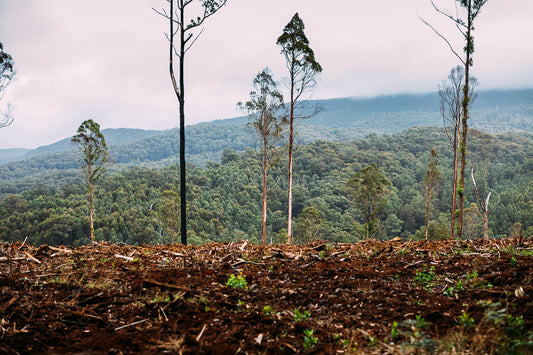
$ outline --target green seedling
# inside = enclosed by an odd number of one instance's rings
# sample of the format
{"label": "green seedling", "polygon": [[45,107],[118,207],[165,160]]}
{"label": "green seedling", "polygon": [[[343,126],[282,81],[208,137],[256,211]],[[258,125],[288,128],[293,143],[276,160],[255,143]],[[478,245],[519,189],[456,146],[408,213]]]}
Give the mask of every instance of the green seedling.
{"label": "green seedling", "polygon": [[314,336],[313,335],[313,330],[311,329],[306,329],[303,331],[304,337],[304,348],[308,350],[313,349],[318,342],[318,338]]}
{"label": "green seedling", "polygon": [[240,272],[239,271],[239,275],[237,275],[231,274],[226,283],[226,287],[227,286],[234,288],[238,288],[247,289],[248,285],[244,275]]}
{"label": "green seedling", "polygon": [[296,322],[307,321],[310,317],[310,313],[306,310],[302,313],[297,309],[296,308],[293,316],[295,321]]}
{"label": "green seedling", "polygon": [[475,322],[473,318],[469,316],[466,312],[463,311],[459,317],[458,316],[457,321],[461,327],[466,328],[471,328],[475,327]]}

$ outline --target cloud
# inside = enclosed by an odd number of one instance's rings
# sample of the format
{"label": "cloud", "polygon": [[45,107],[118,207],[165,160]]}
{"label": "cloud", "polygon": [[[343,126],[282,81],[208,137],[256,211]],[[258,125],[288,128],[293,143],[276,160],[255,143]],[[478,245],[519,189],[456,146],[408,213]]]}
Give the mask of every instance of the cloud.
{"label": "cloud", "polygon": [[[44,145],[72,135],[83,120],[93,118],[105,128],[120,127],[163,129],[177,126],[177,102],[170,83],[168,71],[168,44],[164,36],[168,23],[151,9],[167,6],[164,0],[131,1],[123,0],[82,2],[62,0],[0,1],[0,40],[15,60],[18,74],[0,105],[10,102],[16,107],[14,125],[0,130],[0,148]],[[457,34],[452,25],[436,15],[426,0],[364,2],[337,0],[327,3],[317,0],[228,0],[227,6],[207,21],[203,33],[186,56],[186,111],[188,123],[237,116],[236,102],[246,100],[254,75],[268,65],[278,80],[284,76],[286,69],[275,40],[297,10],[306,24],[306,32],[318,59],[324,69],[313,98],[364,96],[403,92],[433,91],[457,61],[444,44],[419,20],[421,16],[438,25],[453,39]],[[533,81],[533,49],[525,43],[533,34],[533,27],[529,14],[533,13],[533,3],[529,0],[508,0],[504,2],[488,1],[476,27],[475,74],[481,82],[480,88],[527,86]],[[443,4],[451,4],[452,0],[438,0]]]}

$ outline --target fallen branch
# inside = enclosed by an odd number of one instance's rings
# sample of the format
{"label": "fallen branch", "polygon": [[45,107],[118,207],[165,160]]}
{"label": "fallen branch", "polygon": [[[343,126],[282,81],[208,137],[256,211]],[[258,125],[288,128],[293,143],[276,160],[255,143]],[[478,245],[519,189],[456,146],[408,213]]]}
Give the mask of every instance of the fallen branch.
{"label": "fallen branch", "polygon": [[117,331],[121,329],[127,328],[128,327],[137,325],[145,322],[149,320],[150,319],[144,319],[139,321],[138,321],[122,326],[116,328],[113,330]]}
{"label": "fallen branch", "polygon": [[70,253],[71,255],[72,251],[73,250],[67,249],[59,248],[51,246],[48,246],[48,248],[54,251],[66,253]]}
{"label": "fallen branch", "polygon": [[177,289],[186,291],[190,291],[190,289],[184,286],[174,285],[163,283],[155,280],[149,279],[145,279],[144,281],[143,279],[143,284],[153,285],[155,286],[164,287],[172,289]]}
{"label": "fallen branch", "polygon": [[121,258],[129,261],[134,261],[134,258],[132,257],[130,257],[118,254],[113,255],[117,258]]}
{"label": "fallen branch", "polygon": [[14,258],[8,257],[0,257],[0,262],[13,261],[18,261],[28,259],[25,257],[12,257]]}
{"label": "fallen branch", "polygon": [[207,326],[207,324],[204,324],[202,329],[200,333],[198,335],[196,339],[197,342],[199,342]]}
{"label": "fallen branch", "polygon": [[35,262],[39,264],[41,264],[41,261],[40,261],[29,253],[25,251],[24,253],[25,253],[28,258]]}

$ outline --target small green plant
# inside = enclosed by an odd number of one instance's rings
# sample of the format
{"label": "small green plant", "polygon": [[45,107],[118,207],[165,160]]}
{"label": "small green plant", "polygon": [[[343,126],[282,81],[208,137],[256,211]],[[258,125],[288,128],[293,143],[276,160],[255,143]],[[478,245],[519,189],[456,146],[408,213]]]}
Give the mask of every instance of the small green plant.
{"label": "small green plant", "polygon": [[511,257],[510,261],[511,267],[514,267],[512,268],[516,267],[517,263],[517,259],[513,256],[514,257]]}
{"label": "small green plant", "polygon": [[262,310],[265,316],[269,317],[277,314],[277,313],[273,308],[268,305],[265,305]]}
{"label": "small green plant", "polygon": [[308,350],[313,349],[318,342],[318,338],[312,335],[314,333],[312,329],[306,329],[303,331],[304,337],[304,348]]}
{"label": "small green plant", "polygon": [[454,297],[463,290],[464,286],[462,279],[455,284],[456,285],[451,286],[446,289],[445,294],[449,296],[450,297]]}
{"label": "small green plant", "polygon": [[459,317],[457,319],[458,324],[462,327],[465,328],[471,328],[475,327],[475,323],[474,319],[467,314],[467,313],[463,311]]}
{"label": "small green plant", "polygon": [[478,272],[479,271],[475,270],[474,271],[470,273],[471,272],[467,272],[467,280],[476,280],[478,277]]}
{"label": "small green plant", "polygon": [[246,282],[245,276],[247,275],[243,275],[241,271],[238,275],[231,274],[228,279],[225,285],[234,288],[238,288],[247,289],[248,287],[247,280]]}
{"label": "small green plant", "polygon": [[415,353],[419,353],[420,349],[426,353],[433,353],[437,345],[437,343],[427,334],[422,330],[429,327],[430,323],[425,320],[420,314],[414,319],[406,320],[400,323],[394,322],[391,329],[391,340],[395,341],[403,339],[404,340],[401,345],[403,349],[406,353],[412,353],[411,348],[415,348]]}
{"label": "small green plant", "polygon": [[368,335],[367,340],[368,338],[368,343],[369,347],[373,347],[372,348],[376,346],[377,344],[377,339],[375,337]]}
{"label": "small green plant", "polygon": [[391,339],[394,341],[398,340],[400,337],[399,325],[397,321],[394,321],[391,328]]}
{"label": "small green plant", "polygon": [[425,329],[429,327],[430,323],[425,320],[421,315],[418,315],[415,317],[416,319],[415,323],[416,327],[417,327],[421,329]]}
{"label": "small green plant", "polygon": [[310,314],[306,309],[303,313],[301,312],[297,309],[296,308],[293,316],[296,323],[297,322],[306,321],[310,318]]}
{"label": "small green plant", "polygon": [[434,286],[433,282],[435,279],[435,267],[431,266],[428,271],[426,264],[423,269],[416,274],[414,280],[415,283],[420,284],[428,291],[430,291]]}

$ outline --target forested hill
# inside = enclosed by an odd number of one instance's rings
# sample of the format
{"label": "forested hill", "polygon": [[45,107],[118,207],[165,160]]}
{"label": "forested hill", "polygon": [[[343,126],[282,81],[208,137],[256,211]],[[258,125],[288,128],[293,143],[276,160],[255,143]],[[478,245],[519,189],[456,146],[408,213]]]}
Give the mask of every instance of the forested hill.
{"label": "forested hill", "polygon": [[[304,144],[321,140],[333,142],[347,141],[373,134],[393,134],[416,126],[442,126],[442,121],[439,109],[440,100],[437,93],[430,94],[381,96],[373,98],[344,98],[312,101],[310,106],[317,105],[322,108],[318,116],[298,122],[296,144]],[[0,194],[21,191],[44,179],[53,185],[75,175],[78,167],[69,137],[59,142],[27,152],[18,150],[0,150],[0,180],[2,184]],[[103,131],[111,151],[112,170],[120,170],[132,164],[142,164],[149,167],[164,167],[176,162],[179,148],[176,129],[161,131],[130,129],[105,129]],[[479,92],[471,113],[471,126],[491,133],[506,132],[533,132],[533,89],[521,90],[503,90]],[[245,117],[241,117],[187,126],[187,148],[188,162],[203,168],[208,161],[219,162],[223,151],[228,148],[242,153],[246,148],[254,148],[256,144],[256,134],[247,126]]]}
{"label": "forested hill", "polygon": [[[442,178],[434,195],[429,238],[446,238],[449,234],[453,156],[449,141],[440,127],[412,128],[392,135],[373,135],[348,142],[317,142],[295,146],[293,212],[296,242],[306,242],[314,238],[326,239],[335,242],[352,242],[361,238],[362,214],[354,208],[347,183],[358,171],[374,162],[392,184],[389,200],[382,213],[378,238],[385,239],[398,236],[417,239],[424,236],[425,213],[424,180],[431,148],[438,153]],[[193,244],[244,239],[257,243],[261,228],[261,173],[258,153],[248,150],[241,154],[226,149],[221,163],[209,163],[204,169],[188,166],[188,185],[189,241]],[[136,166],[103,176],[98,184],[95,197],[96,239],[134,244],[168,242],[172,240],[172,222],[167,215],[180,204],[164,191],[179,191],[179,169],[174,165],[159,170]],[[489,219],[490,235],[495,236],[509,235],[513,231],[522,231],[525,236],[533,235],[533,133],[507,133],[494,135],[472,136],[469,147],[474,150],[472,157],[480,158],[482,152],[488,155],[475,166],[476,181],[481,185],[483,180],[483,164],[486,164],[486,193],[492,192]],[[87,196],[79,178],[60,181],[59,176],[54,186],[49,180],[34,187],[0,198],[0,241],[25,240],[35,245],[88,244],[89,226]],[[268,237],[275,243],[285,243],[287,220],[287,155],[280,147],[282,159],[269,170]],[[472,238],[482,236],[482,220],[471,180],[468,173],[465,188],[465,237]]]}
{"label": "forested hill", "polygon": [[[49,145],[39,147],[33,150],[23,149],[0,149],[0,163],[19,160],[24,160],[32,157],[61,152],[71,151],[73,147],[70,136],[68,137]],[[117,129],[106,129],[102,130],[108,145],[118,145],[141,140],[156,135],[162,134],[164,131],[123,128]]]}

